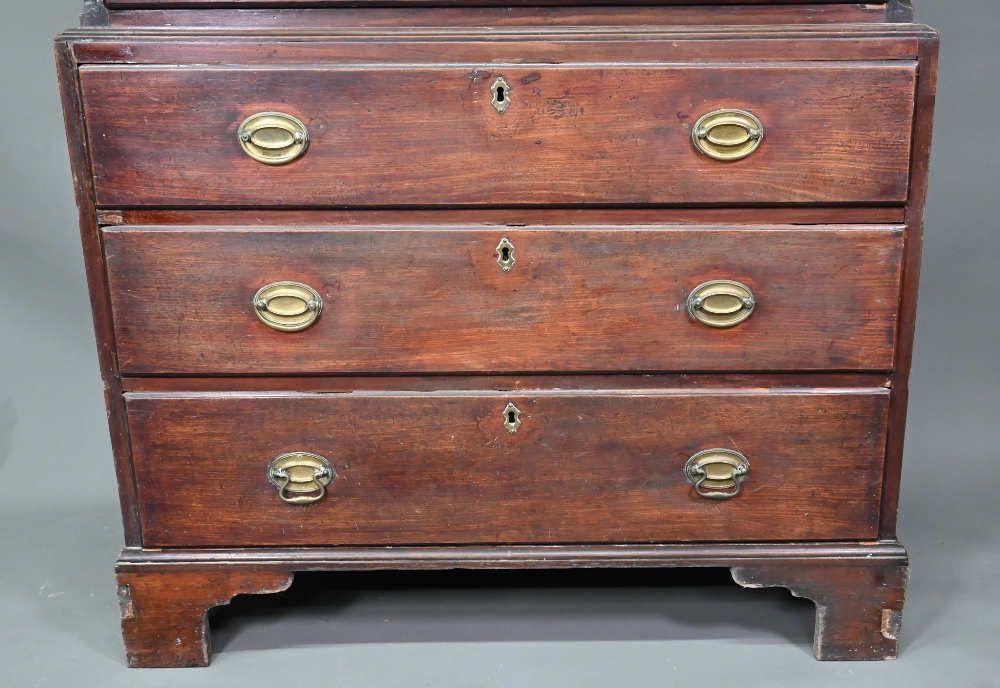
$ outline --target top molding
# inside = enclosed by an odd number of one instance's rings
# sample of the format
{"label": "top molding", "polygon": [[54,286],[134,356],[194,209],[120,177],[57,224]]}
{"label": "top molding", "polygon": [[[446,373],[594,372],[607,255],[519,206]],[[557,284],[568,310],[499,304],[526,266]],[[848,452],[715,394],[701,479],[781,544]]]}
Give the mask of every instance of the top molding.
{"label": "top molding", "polygon": [[[490,8],[514,7],[531,8],[554,7],[623,11],[640,7],[687,8],[686,12],[696,12],[696,6],[723,12],[725,6],[757,13],[752,7],[769,6],[763,23],[782,23],[782,4],[797,15],[792,23],[809,23],[807,16],[823,17],[816,23],[862,22],[867,23],[913,23],[914,16],[911,0],[887,0],[871,3],[860,3],[849,0],[605,0],[453,0],[84,0],[84,10],[81,16],[81,27],[108,27],[116,24],[115,16],[130,16],[128,24],[143,25],[142,16],[157,10],[182,10],[179,14],[191,16],[191,10],[208,10],[222,20],[230,13],[241,16],[243,27],[247,25],[246,11],[266,8],[308,12],[330,8],[361,10],[365,8],[436,9],[467,7]],[[741,13],[732,23],[743,23]],[[669,15],[664,15],[664,23],[670,23]],[[181,16],[179,26],[186,23]],[[717,17],[707,20],[713,24]]]}
{"label": "top molding", "polygon": [[[261,7],[279,8],[286,7],[369,6],[375,5],[390,6],[428,5],[433,6],[507,6],[512,4],[541,6],[562,5],[590,5],[599,4],[611,6],[616,5],[750,5],[773,4],[796,5],[823,4],[884,4],[906,6],[910,5],[910,0],[885,0],[880,3],[859,3],[855,0],[626,0],[608,0],[598,4],[591,0],[501,0],[497,1],[483,0],[104,0],[104,4],[111,9],[174,8],[208,8]],[[102,4],[100,0],[85,0],[86,5]]]}

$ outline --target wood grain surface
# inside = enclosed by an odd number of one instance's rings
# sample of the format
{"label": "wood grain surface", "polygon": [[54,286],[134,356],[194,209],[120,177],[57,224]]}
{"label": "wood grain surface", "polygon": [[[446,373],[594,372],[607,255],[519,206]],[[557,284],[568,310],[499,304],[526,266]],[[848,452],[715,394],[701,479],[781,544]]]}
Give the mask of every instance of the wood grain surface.
{"label": "wood grain surface", "polygon": [[[500,393],[493,392],[321,395],[275,394],[127,394],[145,547],[419,544],[845,540],[877,538],[888,390],[763,393],[693,393],[689,391]],[[324,501],[305,506],[283,504],[266,473],[270,460],[293,450],[313,452],[329,458],[337,474]],[[692,454],[710,448],[738,449],[752,466],[741,496],[722,502],[697,497],[682,470]],[[523,411],[521,428],[513,435],[501,424],[508,401]]]}
{"label": "wood grain surface", "polygon": [[[120,368],[124,374],[238,374],[649,371],[891,370],[903,232],[899,227],[839,228],[602,227],[533,229],[408,227],[351,229],[107,228],[104,232]],[[253,295],[266,284],[291,280],[311,285],[324,299],[323,315],[310,329],[296,333],[277,332],[260,323],[252,308]],[[693,321],[685,307],[689,291],[712,279],[733,279],[755,291],[758,306],[746,322],[725,331]],[[504,236],[514,244],[515,266],[505,274],[497,263],[496,247]]]}
{"label": "wood grain surface", "polygon": [[[527,65],[275,67],[82,67],[80,73],[99,206],[320,206],[713,203],[901,203],[907,199],[915,65],[914,61],[826,63],[665,65]],[[242,153],[235,131],[253,113],[276,110],[293,114],[309,126],[310,150],[296,162],[278,167],[259,164]],[[699,154],[691,142],[691,128],[699,117],[722,107],[753,111],[764,123],[767,138],[758,151],[743,161],[724,163]],[[490,88],[499,75],[510,84],[512,103],[503,115],[492,108]],[[580,51],[576,59],[599,63],[602,55]]]}

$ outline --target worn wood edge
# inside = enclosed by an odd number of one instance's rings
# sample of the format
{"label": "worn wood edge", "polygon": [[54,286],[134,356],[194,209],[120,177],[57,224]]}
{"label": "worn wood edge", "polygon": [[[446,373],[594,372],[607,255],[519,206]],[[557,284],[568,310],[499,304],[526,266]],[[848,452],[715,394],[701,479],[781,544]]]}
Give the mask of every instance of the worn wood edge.
{"label": "worn wood edge", "polygon": [[375,24],[391,26],[466,25],[482,22],[497,25],[523,25],[530,22],[549,25],[669,25],[717,24],[728,25],[811,24],[833,25],[887,22],[887,5],[853,3],[843,4],[800,4],[781,6],[769,3],[763,6],[743,4],[737,7],[697,5],[677,6],[663,5],[637,5],[626,2],[617,4],[549,6],[511,4],[470,8],[431,6],[386,7],[356,6],[334,8],[312,7],[291,7],[279,12],[258,8],[235,7],[200,9],[183,8],[170,10],[156,8],[116,10],[111,15],[112,26],[129,27],[153,26],[164,23],[180,26],[253,26],[261,28],[303,26],[343,26],[353,24]]}
{"label": "worn wood edge", "polygon": [[895,375],[892,382],[893,394],[890,404],[880,523],[880,537],[894,538],[896,534],[909,393],[909,381],[912,365],[917,316],[919,285],[923,243],[924,215],[929,183],[929,172],[938,67],[939,39],[936,35],[921,42],[911,157],[911,176],[910,203],[907,209],[907,230],[904,240],[903,269],[897,321],[895,365]]}
{"label": "worn wood edge", "polygon": [[[625,388],[614,389],[543,389],[519,390],[517,394],[539,398],[578,397],[612,397],[617,396],[644,397],[697,396],[788,396],[841,395],[890,396],[890,391],[881,387],[868,388],[830,387],[751,389],[741,388],[712,388],[708,389],[690,388]],[[169,399],[174,400],[208,398],[215,399],[268,398],[303,398],[329,396],[322,392],[273,391],[270,392],[246,391],[233,392],[217,391],[195,392],[131,392],[124,394],[127,401],[145,399]],[[405,391],[361,390],[349,393],[355,397],[400,398],[423,397],[489,397],[509,395],[511,390],[473,389],[438,389]]]}
{"label": "worn wood edge", "polygon": [[896,23],[912,23],[914,20],[914,10],[910,0],[889,0],[886,9],[886,21]]}
{"label": "worn wood edge", "polygon": [[[505,0],[501,2],[491,2],[487,0],[106,0],[108,6],[117,9],[129,8],[212,7],[250,7],[279,8],[337,6],[390,6],[401,7],[428,4],[441,7],[490,6],[507,6],[521,4],[541,6],[588,5],[593,0]],[[630,4],[647,4],[670,6],[703,5],[758,5],[762,4],[793,5],[855,4],[858,0],[648,0],[638,3],[630,0]],[[898,0],[881,0],[873,4],[893,3]]]}
{"label": "worn wood edge", "polygon": [[125,547],[117,559],[116,573],[127,573],[148,570],[194,570],[225,566],[248,567],[255,570],[310,571],[369,570],[535,568],[576,568],[728,567],[773,564],[804,564],[826,561],[864,565],[875,563],[906,565],[908,561],[906,550],[897,540],[863,543],[835,543],[602,545],[443,546],[284,548],[177,549],[147,550]]}
{"label": "worn wood edge", "polygon": [[[612,224],[555,223],[542,226],[504,226],[509,229],[528,232],[560,233],[605,232],[613,236],[612,232],[621,231],[633,232],[668,231],[681,233],[734,232],[732,225],[706,221],[702,224],[686,223],[681,224],[644,222],[640,223]],[[290,226],[279,224],[271,225],[235,226],[231,223],[224,225],[164,225],[150,224],[110,226],[102,229],[109,233],[134,232],[210,232],[221,228],[230,233],[245,232],[286,232],[290,234],[315,232],[360,231],[357,225],[326,225]],[[903,224],[869,224],[863,225],[819,224],[811,225],[748,223],[740,225],[737,231],[752,232],[834,232],[847,233],[854,232],[887,234],[901,238],[906,228]],[[411,224],[389,224],[375,223],[362,226],[364,232],[397,232],[454,230],[459,231],[494,231],[497,225],[464,223],[446,225],[415,222]]]}
{"label": "worn wood edge", "polygon": [[506,37],[533,40],[604,40],[617,38],[632,41],[645,36],[659,41],[719,39],[736,40],[772,40],[831,39],[924,38],[936,35],[936,31],[921,24],[881,23],[852,24],[697,25],[597,26],[558,26],[546,25],[491,27],[311,27],[279,28],[168,27],[120,27],[90,26],[66,29],[58,38],[65,40],[85,42],[115,40],[145,42],[177,41],[198,42],[211,38],[263,40],[293,37],[299,41],[312,42],[335,41],[340,39],[381,37],[385,40],[397,40],[408,42],[430,38],[446,39],[450,42],[481,39],[485,37]]}
{"label": "worn wood edge", "polygon": [[686,224],[699,225],[725,222],[729,225],[788,225],[796,228],[820,226],[866,225],[905,224],[905,208],[901,206],[846,208],[842,207],[820,208],[702,208],[692,206],[672,209],[604,209],[584,208],[556,210],[542,209],[497,209],[461,208],[408,211],[368,209],[348,210],[264,210],[260,211],[183,209],[169,210],[154,209],[144,210],[107,209],[97,211],[98,221],[101,226],[165,226],[244,227],[330,225],[362,227],[384,224],[409,227],[413,224],[436,226],[468,225],[505,227],[601,224]]}
{"label": "worn wood edge", "polygon": [[819,382],[827,389],[853,388],[867,390],[875,388],[889,389],[891,382],[887,374],[823,374],[818,380],[815,374],[783,373],[757,375],[728,373],[719,375],[682,374],[646,375],[513,375],[347,376],[169,377],[124,377],[122,381],[123,391],[143,393],[250,392],[352,393],[364,391],[377,392],[434,391],[452,390],[529,391],[554,388],[595,391],[606,390],[665,388],[738,390],[744,392],[753,390],[814,389]]}
{"label": "worn wood edge", "polygon": [[84,0],[84,9],[80,16],[80,20],[81,26],[88,27],[106,27],[110,26],[110,13],[102,0]]}
{"label": "worn wood edge", "polygon": [[72,47],[63,41],[56,41],[55,49],[59,82],[79,219],[82,245],[102,379],[119,490],[119,496],[126,545],[138,545],[142,541],[135,479],[131,458],[131,448],[121,383],[118,373],[111,306],[99,226],[94,208],[94,187],[81,93],[76,75],[78,67]]}

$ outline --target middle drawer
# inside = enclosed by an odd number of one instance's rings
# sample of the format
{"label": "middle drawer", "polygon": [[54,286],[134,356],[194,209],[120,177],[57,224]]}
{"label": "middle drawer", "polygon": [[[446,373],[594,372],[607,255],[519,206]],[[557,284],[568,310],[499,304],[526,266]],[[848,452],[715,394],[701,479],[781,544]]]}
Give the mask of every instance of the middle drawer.
{"label": "middle drawer", "polygon": [[[129,227],[104,229],[119,365],[123,374],[290,374],[353,373],[848,370],[880,371],[892,369],[903,242],[902,227],[755,227],[655,226],[546,228],[369,226],[358,228],[252,229]],[[307,327],[297,332],[273,329],[290,324]],[[288,292],[281,284],[299,283]]]}

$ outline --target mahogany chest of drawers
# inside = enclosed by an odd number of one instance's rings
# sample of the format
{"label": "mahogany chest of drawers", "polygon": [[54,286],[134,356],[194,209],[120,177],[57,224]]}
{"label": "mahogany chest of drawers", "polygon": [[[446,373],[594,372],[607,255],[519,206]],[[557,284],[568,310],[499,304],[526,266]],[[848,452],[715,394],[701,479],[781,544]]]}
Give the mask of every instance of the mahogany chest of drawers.
{"label": "mahogany chest of drawers", "polygon": [[80,27],[56,39],[84,247],[121,495],[126,544],[117,564],[123,631],[130,666],[206,665],[210,657],[206,611],[238,594],[281,591],[303,570],[725,566],[744,587],[784,586],[818,605],[815,651],[820,659],[878,659],[896,656],[908,562],[895,533],[935,84],[937,34],[914,23],[908,3],[684,0],[586,6],[560,0],[495,7],[460,0],[373,2],[91,0]]}

